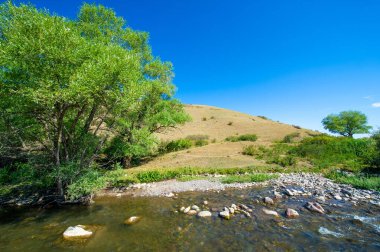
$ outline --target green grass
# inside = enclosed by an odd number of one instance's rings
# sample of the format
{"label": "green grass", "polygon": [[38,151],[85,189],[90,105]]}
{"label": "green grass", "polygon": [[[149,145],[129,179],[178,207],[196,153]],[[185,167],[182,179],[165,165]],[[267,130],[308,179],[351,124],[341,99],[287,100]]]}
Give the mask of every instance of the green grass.
{"label": "green grass", "polygon": [[245,141],[249,141],[253,142],[257,140],[257,135],[253,134],[244,134],[246,135],[235,136],[231,136],[226,138],[225,140],[231,142]]}
{"label": "green grass", "polygon": [[325,176],[330,179],[338,183],[346,184],[350,184],[356,188],[380,191],[380,176],[365,174],[352,174],[348,175],[341,172],[333,171],[334,172],[327,173]]}
{"label": "green grass", "polygon": [[257,182],[263,182],[269,180],[278,178],[280,176],[277,174],[271,174],[255,173],[257,174],[239,175],[231,175],[221,179],[222,183],[228,183],[226,184],[233,183],[238,183]]}

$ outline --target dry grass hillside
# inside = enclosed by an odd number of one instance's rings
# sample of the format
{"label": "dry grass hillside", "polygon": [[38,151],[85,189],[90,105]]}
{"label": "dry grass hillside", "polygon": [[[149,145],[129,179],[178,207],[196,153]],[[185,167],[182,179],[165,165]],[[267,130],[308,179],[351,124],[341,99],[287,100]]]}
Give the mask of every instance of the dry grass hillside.
{"label": "dry grass hillside", "polygon": [[[250,156],[246,156],[241,153],[244,146],[252,144],[257,145],[269,145],[275,141],[279,141],[289,134],[296,132],[300,133],[300,137],[304,137],[316,133],[310,130],[302,129],[293,126],[246,114],[216,107],[201,105],[186,105],[186,111],[192,116],[192,121],[176,129],[171,129],[158,135],[159,138],[165,141],[173,140],[187,137],[193,135],[207,135],[209,140],[209,144],[201,147],[194,147],[190,149],[167,154],[159,157],[139,167],[139,169],[189,167],[213,167],[217,168],[228,167],[242,167],[254,165],[265,165],[262,161],[256,160]],[[225,138],[231,136],[243,135],[244,134],[256,134],[259,139],[255,142],[226,142]]]}

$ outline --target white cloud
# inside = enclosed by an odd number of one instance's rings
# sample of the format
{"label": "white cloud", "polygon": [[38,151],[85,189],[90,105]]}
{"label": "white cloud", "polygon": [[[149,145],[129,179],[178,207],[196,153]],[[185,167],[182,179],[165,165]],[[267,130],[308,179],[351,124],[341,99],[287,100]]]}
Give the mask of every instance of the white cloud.
{"label": "white cloud", "polygon": [[380,108],[380,102],[375,102],[377,103],[373,103],[372,106],[372,107],[376,108]]}

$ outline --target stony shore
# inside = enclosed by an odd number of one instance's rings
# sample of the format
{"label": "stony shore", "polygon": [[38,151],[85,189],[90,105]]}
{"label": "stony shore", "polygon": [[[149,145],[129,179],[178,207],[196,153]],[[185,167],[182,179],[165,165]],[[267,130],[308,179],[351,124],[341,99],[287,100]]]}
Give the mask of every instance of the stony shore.
{"label": "stony shore", "polygon": [[195,180],[183,182],[175,180],[171,180],[159,182],[139,184],[135,184],[127,187],[108,189],[98,193],[97,196],[112,196],[121,197],[125,195],[138,197],[142,196],[167,197],[175,197],[177,193],[192,191],[222,191],[229,188],[242,189],[252,187],[269,187],[273,189],[273,197],[292,196],[312,196],[318,201],[323,202],[327,199],[334,199],[340,201],[346,201],[355,204],[361,201],[365,201],[380,206],[380,193],[375,191],[356,189],[349,185],[338,184],[318,174],[299,173],[293,174],[280,174],[280,178],[264,182],[223,184],[212,176],[210,180],[203,179],[201,180]]}

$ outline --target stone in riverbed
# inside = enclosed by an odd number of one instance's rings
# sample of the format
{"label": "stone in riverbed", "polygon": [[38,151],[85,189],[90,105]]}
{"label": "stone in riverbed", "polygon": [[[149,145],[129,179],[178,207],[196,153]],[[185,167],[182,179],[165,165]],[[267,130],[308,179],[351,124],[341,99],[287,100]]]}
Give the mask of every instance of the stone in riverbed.
{"label": "stone in riverbed", "polygon": [[230,219],[230,215],[229,211],[221,211],[223,212],[219,212],[219,216],[225,219],[229,220]]}
{"label": "stone in riverbed", "polygon": [[319,213],[324,214],[325,212],[325,211],[321,205],[319,203],[315,202],[307,202],[307,204],[305,206],[308,210]]}
{"label": "stone in riverbed", "polygon": [[204,205],[208,205],[208,201],[206,200],[204,201],[203,202]]}
{"label": "stone in riverbed", "polygon": [[186,214],[187,214],[191,209],[190,205],[189,207],[185,208],[183,212]]}
{"label": "stone in riverbed", "polygon": [[198,213],[198,216],[201,217],[211,217],[212,215],[213,214],[209,211],[202,211]]}
{"label": "stone in riverbed", "polygon": [[295,210],[290,208],[287,208],[285,214],[287,218],[295,218],[299,217],[299,213]]}
{"label": "stone in riverbed", "polygon": [[196,212],[200,211],[200,208],[196,205],[194,205],[190,208],[193,210],[198,211]]}
{"label": "stone in riverbed", "polygon": [[188,211],[187,214],[188,215],[196,215],[197,213],[197,211],[193,209],[192,209]]}
{"label": "stone in riverbed", "polygon": [[140,221],[141,219],[141,217],[137,216],[133,216],[124,221],[124,224],[131,225],[136,223]]}
{"label": "stone in riverbed", "polygon": [[275,199],[281,199],[282,197],[282,196],[279,192],[275,191],[274,194]]}
{"label": "stone in riverbed", "polygon": [[264,200],[265,203],[268,204],[274,204],[273,198],[272,200],[270,197],[265,197]]}
{"label": "stone in riverbed", "polygon": [[315,199],[319,202],[323,202],[322,203],[326,201],[325,197],[323,196],[319,196]]}
{"label": "stone in riverbed", "polygon": [[81,225],[78,225],[74,227],[71,226],[66,229],[63,234],[63,236],[64,238],[69,240],[72,239],[78,239],[89,238],[94,233],[91,231],[85,230],[85,227]]}
{"label": "stone in riverbed", "polygon": [[335,194],[337,195],[334,195],[334,198],[337,200],[342,200],[342,198],[339,194]]}
{"label": "stone in riverbed", "polygon": [[263,208],[263,212],[268,215],[272,215],[276,217],[279,217],[279,215],[276,211],[270,210]]}
{"label": "stone in riverbed", "polygon": [[180,209],[180,212],[184,212],[184,211],[186,208],[182,206]]}

